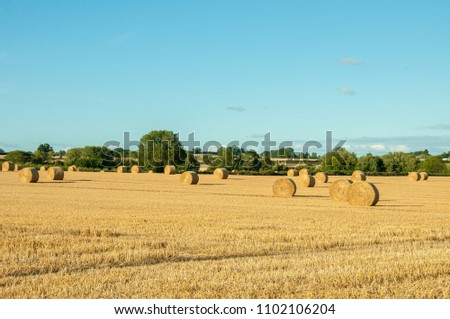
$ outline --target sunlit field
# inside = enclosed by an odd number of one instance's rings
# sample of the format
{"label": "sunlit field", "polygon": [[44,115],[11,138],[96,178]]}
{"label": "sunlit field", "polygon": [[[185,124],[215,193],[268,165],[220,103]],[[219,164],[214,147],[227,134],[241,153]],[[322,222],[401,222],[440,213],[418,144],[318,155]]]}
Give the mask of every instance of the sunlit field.
{"label": "sunlit field", "polygon": [[426,182],[410,182],[407,177],[368,177],[380,190],[380,201],[376,207],[354,207],[330,200],[328,193],[329,184],[318,184],[313,188],[299,188],[293,198],[272,197],[272,184],[277,177],[230,176],[228,180],[217,180],[211,175],[200,175],[200,184],[193,186],[180,185],[179,175],[65,172],[65,180],[49,182],[43,175],[37,184],[20,184],[17,172],[0,172],[0,205],[1,255],[0,298],[450,298],[450,177],[432,177]]}

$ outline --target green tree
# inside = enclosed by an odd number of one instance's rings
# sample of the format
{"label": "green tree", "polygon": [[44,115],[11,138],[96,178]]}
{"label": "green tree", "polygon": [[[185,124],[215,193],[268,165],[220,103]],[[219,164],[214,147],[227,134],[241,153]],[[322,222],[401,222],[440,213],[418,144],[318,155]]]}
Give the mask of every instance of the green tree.
{"label": "green tree", "polygon": [[19,150],[9,152],[5,157],[5,161],[10,161],[19,164],[24,164],[31,163],[33,159],[33,155],[31,152],[27,152]]}
{"label": "green tree", "polygon": [[328,173],[333,174],[348,174],[352,172],[355,168],[357,161],[357,157],[355,153],[348,151],[341,147],[338,151],[334,151],[326,153],[322,158],[321,165],[322,170]]}
{"label": "green tree", "polygon": [[362,171],[370,174],[374,174],[382,172],[386,171],[385,170],[384,164],[382,158],[378,156],[374,156],[370,154],[368,154],[357,159],[357,163],[355,168]]}
{"label": "green tree", "polygon": [[140,164],[155,171],[162,171],[166,165],[172,165],[181,166],[185,165],[187,154],[182,145],[177,134],[171,131],[163,130],[154,130],[143,136],[140,141],[141,143],[139,147],[139,160]]}
{"label": "green tree", "polygon": [[43,164],[48,162],[52,160],[54,153],[54,151],[52,147],[47,143],[43,144],[41,144],[37,149],[34,154],[38,160],[38,162],[42,163]]}
{"label": "green tree", "polygon": [[290,147],[286,148],[283,148],[279,149],[278,154],[280,157],[284,157],[290,159],[292,159],[296,157],[294,149]]}
{"label": "green tree", "polygon": [[87,146],[83,148],[77,148],[69,149],[66,154],[66,159],[65,163],[68,165],[75,165],[79,167],[88,168],[92,168],[115,167],[118,163],[114,159],[112,151],[104,147],[94,146]]}
{"label": "green tree", "polygon": [[239,168],[240,169],[241,169],[249,171],[253,171],[260,170],[261,166],[261,161],[257,152],[253,150],[250,150],[246,152],[241,154],[240,153]]}
{"label": "green tree", "polygon": [[417,169],[419,161],[417,159],[413,154],[408,154],[401,152],[395,152],[393,153],[389,153],[382,156],[382,159],[387,173],[394,175],[402,175]]}
{"label": "green tree", "polygon": [[446,175],[448,172],[447,166],[442,160],[441,156],[430,156],[424,160],[420,166],[422,170],[430,174],[441,175]]}
{"label": "green tree", "polygon": [[0,148],[0,154],[5,154],[5,151],[4,150]]}

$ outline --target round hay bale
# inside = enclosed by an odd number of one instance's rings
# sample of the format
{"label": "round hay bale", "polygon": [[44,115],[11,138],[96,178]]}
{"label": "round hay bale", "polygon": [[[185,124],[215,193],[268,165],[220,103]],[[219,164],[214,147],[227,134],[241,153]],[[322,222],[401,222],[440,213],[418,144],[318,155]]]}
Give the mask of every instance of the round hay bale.
{"label": "round hay bale", "polygon": [[376,205],[379,199],[379,192],[375,185],[371,183],[363,181],[358,181],[353,183],[348,187],[347,194],[347,201],[350,205],[357,206],[372,206]]}
{"label": "round hay bale", "polygon": [[335,181],[330,185],[329,192],[330,196],[332,200],[337,201],[346,201],[347,199],[347,191],[349,186],[353,183],[351,180],[342,179],[340,180]]}
{"label": "round hay bale", "polygon": [[49,180],[63,180],[64,178],[64,170],[60,167],[50,167],[47,171],[47,175]]}
{"label": "round hay bale", "polygon": [[426,172],[420,172],[420,180],[424,181],[428,180],[429,176]]}
{"label": "round hay bale", "polygon": [[412,181],[419,181],[421,177],[419,173],[417,172],[410,172],[408,175],[409,179]]}
{"label": "round hay bale", "polygon": [[14,167],[14,171],[20,171],[22,168],[22,166],[18,164],[15,164]]}
{"label": "round hay bale", "polygon": [[180,177],[181,184],[186,185],[195,185],[199,182],[199,178],[198,174],[192,171],[187,171],[183,173],[182,173]]}
{"label": "round hay bale", "polygon": [[312,174],[311,170],[307,169],[308,168],[304,168],[300,170],[299,173],[300,176],[307,175],[307,176],[311,176]]}
{"label": "round hay bale", "polygon": [[118,166],[117,168],[117,172],[120,173],[126,173],[128,170],[126,166]]}
{"label": "round hay bale", "polygon": [[40,169],[41,172],[45,172],[46,171],[46,167],[45,166],[41,166]]}
{"label": "round hay bale", "polygon": [[20,182],[25,183],[36,183],[39,179],[39,173],[37,169],[35,168],[23,168],[19,173],[19,178]]}
{"label": "round hay bale", "polygon": [[366,176],[362,171],[358,170],[357,170],[353,172],[351,178],[353,182],[360,181],[364,181],[366,180]]}
{"label": "round hay bale", "polygon": [[78,170],[77,166],[73,165],[72,165],[68,167],[68,171],[70,172],[74,172]]}
{"label": "round hay bale", "polygon": [[304,175],[300,175],[299,179],[299,183],[301,187],[314,187],[315,185],[315,179],[314,177],[309,175],[303,174]]}
{"label": "round hay bale", "polygon": [[142,166],[134,165],[133,167],[132,165],[131,172],[132,173],[136,174],[143,173],[144,169]]}
{"label": "round hay bale", "polygon": [[14,163],[9,161],[5,161],[2,165],[2,171],[14,171],[15,167]]}
{"label": "round hay bale", "polygon": [[299,172],[295,169],[289,169],[287,172],[287,176],[290,177],[294,177],[299,176]]}
{"label": "round hay bale", "polygon": [[296,191],[296,185],[294,181],[292,179],[288,178],[278,178],[273,184],[273,192],[274,196],[281,197],[291,197],[295,195]]}
{"label": "round hay bale", "polygon": [[229,175],[229,171],[227,169],[223,168],[217,168],[216,170],[215,168],[213,175],[218,179],[227,179]]}
{"label": "round hay bale", "polygon": [[175,166],[171,165],[167,165],[164,169],[164,174],[169,175],[174,175],[176,174],[176,170]]}
{"label": "round hay bale", "polygon": [[326,173],[322,172],[317,172],[319,173],[316,173],[314,177],[315,177],[316,182],[321,183],[327,183],[328,181],[328,175]]}

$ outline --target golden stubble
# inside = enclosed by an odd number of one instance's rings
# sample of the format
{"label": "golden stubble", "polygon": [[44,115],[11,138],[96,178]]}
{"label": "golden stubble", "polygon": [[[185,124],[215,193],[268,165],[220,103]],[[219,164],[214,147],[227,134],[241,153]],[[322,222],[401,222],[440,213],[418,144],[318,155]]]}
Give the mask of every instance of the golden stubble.
{"label": "golden stubble", "polygon": [[[380,200],[375,207],[354,207],[344,202],[334,202],[329,197],[329,184],[319,184],[312,188],[298,188],[296,195],[290,198],[277,198],[272,195],[272,186],[277,177],[230,176],[227,180],[218,180],[211,175],[199,175],[200,181],[195,187],[187,187],[179,183],[179,175],[96,173],[67,172],[63,181],[52,181],[42,178],[35,184],[21,184],[16,172],[0,172],[0,216],[1,252],[0,298],[450,298],[450,210],[450,178],[434,177],[423,183],[411,183],[407,177],[367,177],[380,190]],[[331,176],[329,182],[342,178]]]}

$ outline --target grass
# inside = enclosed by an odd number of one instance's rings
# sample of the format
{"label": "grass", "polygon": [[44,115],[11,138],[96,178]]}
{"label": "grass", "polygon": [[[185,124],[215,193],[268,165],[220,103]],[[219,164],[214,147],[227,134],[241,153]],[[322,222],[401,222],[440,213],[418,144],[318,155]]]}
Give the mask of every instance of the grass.
{"label": "grass", "polygon": [[368,177],[380,189],[381,199],[376,207],[352,207],[345,203],[333,203],[328,196],[328,184],[319,184],[313,188],[299,188],[294,198],[276,198],[272,196],[272,184],[277,177],[230,176],[229,180],[216,180],[210,175],[201,175],[199,185],[186,187],[180,184],[179,175],[169,176],[158,174],[114,174],[66,172],[64,182],[50,182],[43,178],[35,185],[20,184],[16,172],[0,172],[1,211],[0,216],[1,247],[0,298],[450,298],[449,260],[450,218],[449,177],[430,177],[430,181],[413,183],[405,177]]}

